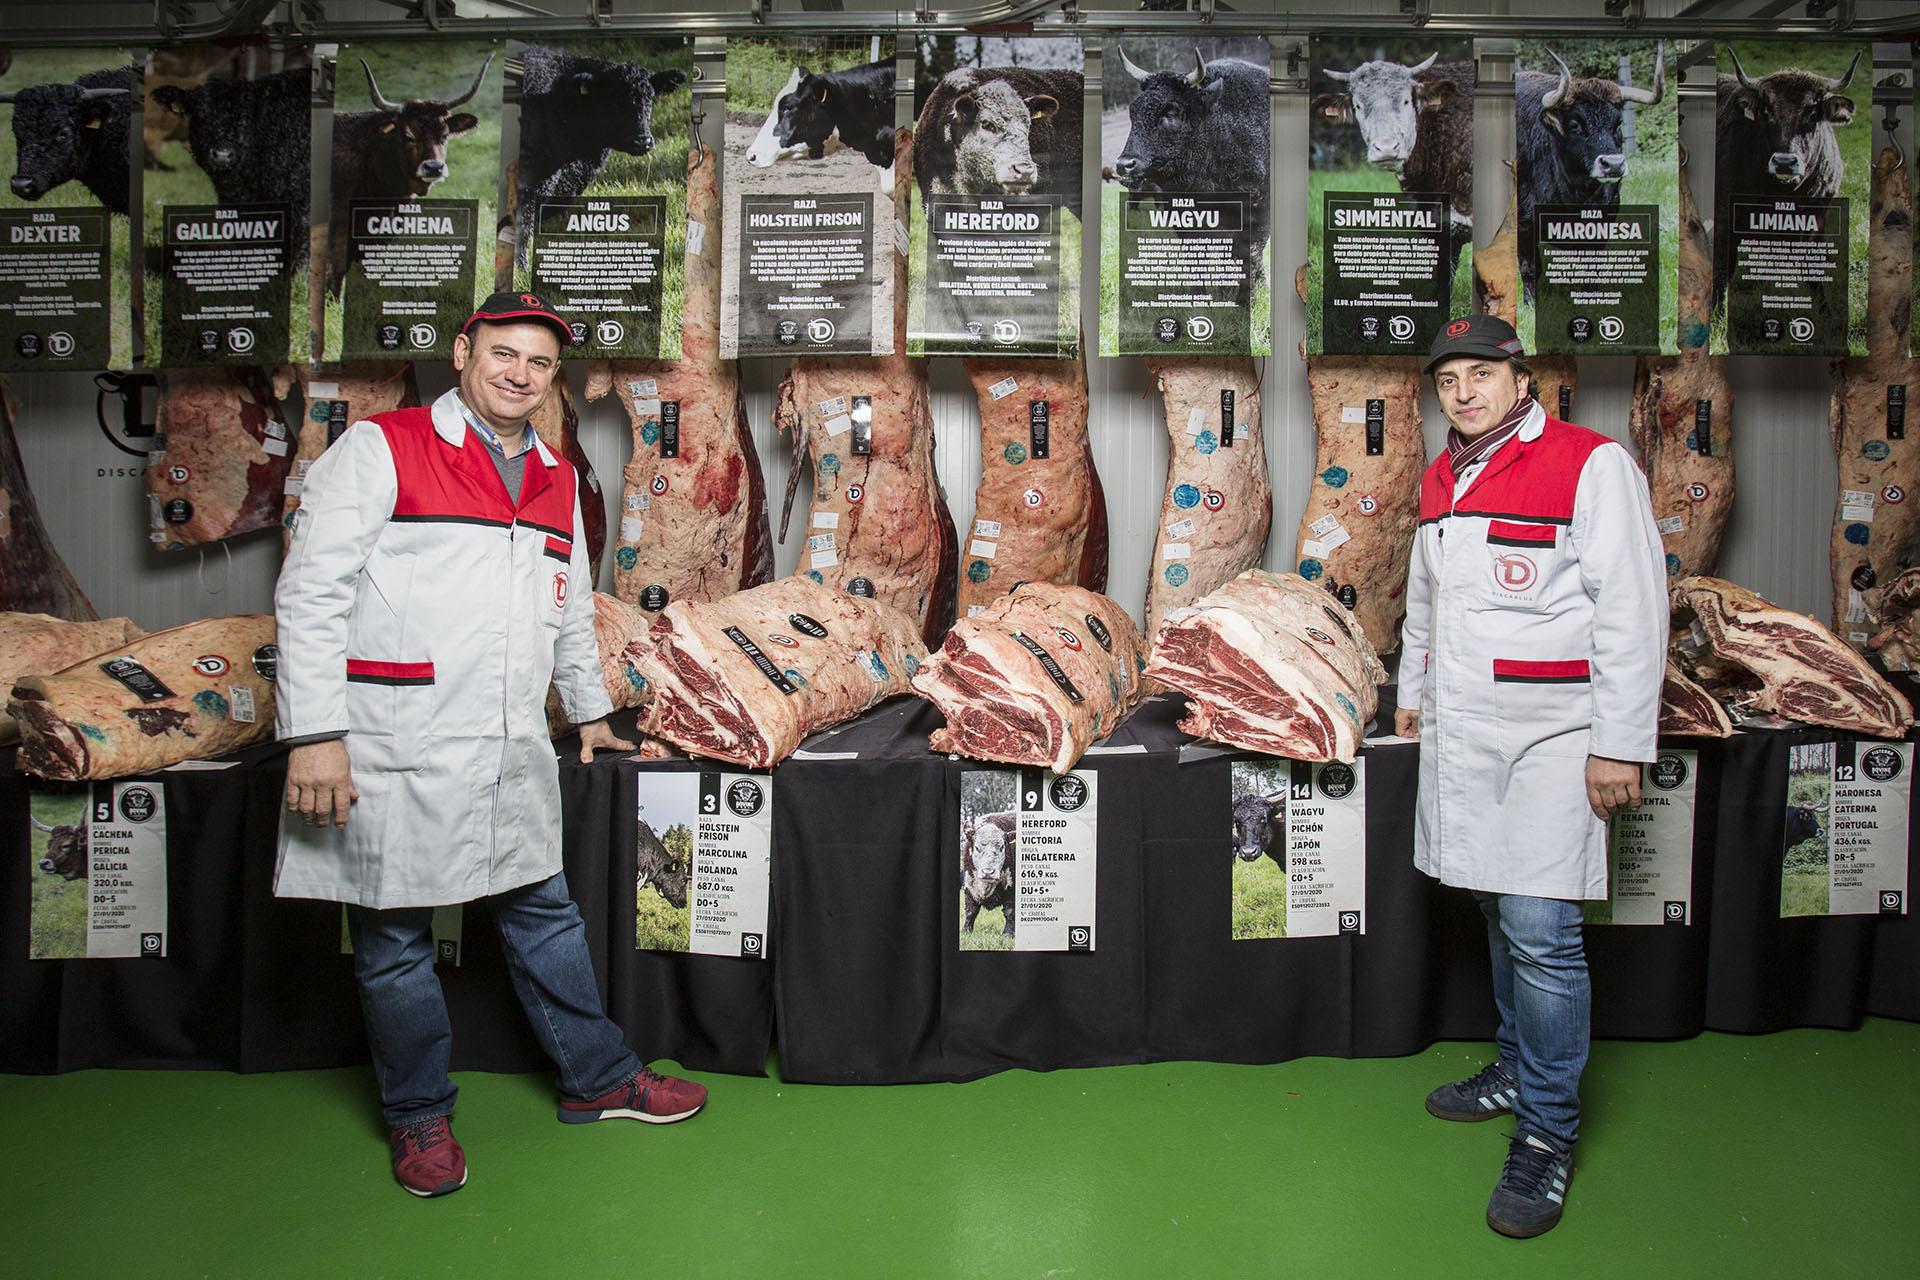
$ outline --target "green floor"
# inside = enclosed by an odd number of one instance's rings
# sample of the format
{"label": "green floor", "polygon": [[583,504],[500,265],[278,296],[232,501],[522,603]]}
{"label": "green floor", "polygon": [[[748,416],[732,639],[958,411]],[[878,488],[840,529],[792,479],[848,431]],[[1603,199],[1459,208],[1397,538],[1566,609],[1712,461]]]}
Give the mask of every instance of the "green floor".
{"label": "green floor", "polygon": [[414,1201],[392,1183],[363,1070],[270,1075],[106,1072],[0,1080],[0,1272],[17,1277],[304,1276],[1078,1276],[1873,1276],[1910,1275],[1920,1248],[1920,1025],[1874,1020],[1857,1033],[1799,1031],[1757,1038],[1711,1035],[1676,1044],[1600,1043],[1586,1079],[1587,1131],[1565,1221],[1551,1236],[1522,1244],[1491,1235],[1481,1215],[1504,1151],[1506,1124],[1456,1125],[1429,1119],[1419,1103],[1429,1085],[1479,1066],[1484,1046],[1448,1043],[1406,1060],[1306,1060],[1265,1068],[1186,1064],[998,1076],[963,1086],[832,1088],[715,1076],[709,1112],[680,1127],[558,1125],[542,1077],[466,1075],[456,1125],[473,1169],[468,1187],[442,1201]]}

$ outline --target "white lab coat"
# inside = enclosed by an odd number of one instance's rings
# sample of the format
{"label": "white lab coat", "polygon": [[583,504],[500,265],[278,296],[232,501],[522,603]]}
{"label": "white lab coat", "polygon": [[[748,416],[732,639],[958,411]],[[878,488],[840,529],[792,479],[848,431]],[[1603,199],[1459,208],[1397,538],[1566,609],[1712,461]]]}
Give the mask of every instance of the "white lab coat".
{"label": "white lab coat", "polygon": [[1421,522],[1412,550],[1397,705],[1422,711],[1416,867],[1446,884],[1483,891],[1562,899],[1602,899],[1607,893],[1606,833],[1586,799],[1585,769],[1588,753],[1632,762],[1654,759],[1668,617],[1663,556],[1644,477],[1626,449],[1592,432],[1552,420],[1536,404],[1518,435],[1462,481],[1444,453],[1423,476]]}
{"label": "white lab coat", "polygon": [[593,629],[592,582],[572,468],[536,440],[518,503],[509,499],[484,445],[471,438],[453,391],[427,410],[403,410],[355,423],[312,465],[275,595],[279,648],[277,730],[282,739],[343,730],[358,798],[346,828],[312,827],[291,813],[283,816],[274,893],[383,908],[456,904],[544,879],[561,869],[558,770],[544,711],[550,680],[575,723],[609,713]]}

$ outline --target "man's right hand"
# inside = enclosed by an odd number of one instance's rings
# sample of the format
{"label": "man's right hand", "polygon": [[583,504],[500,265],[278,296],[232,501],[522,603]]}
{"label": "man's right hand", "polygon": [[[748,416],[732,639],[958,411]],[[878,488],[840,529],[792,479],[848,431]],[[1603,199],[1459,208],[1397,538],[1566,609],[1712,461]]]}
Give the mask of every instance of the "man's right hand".
{"label": "man's right hand", "polygon": [[1421,712],[1417,709],[1396,708],[1394,715],[1394,730],[1396,735],[1403,738],[1418,739],[1420,735]]}
{"label": "man's right hand", "polygon": [[344,827],[347,823],[351,804],[359,796],[352,782],[347,745],[343,738],[295,746],[289,752],[286,791],[286,806],[311,825]]}

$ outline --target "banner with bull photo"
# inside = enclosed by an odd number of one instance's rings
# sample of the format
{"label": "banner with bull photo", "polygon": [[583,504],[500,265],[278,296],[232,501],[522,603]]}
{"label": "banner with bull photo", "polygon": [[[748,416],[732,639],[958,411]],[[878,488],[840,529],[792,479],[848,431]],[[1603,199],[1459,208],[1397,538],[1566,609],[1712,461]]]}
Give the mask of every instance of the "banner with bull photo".
{"label": "banner with bull photo", "polygon": [[728,40],[723,188],[725,200],[720,353],[722,357],[809,354],[891,355],[897,262],[907,239],[893,212],[895,90],[894,39],[876,36]]}
{"label": "banner with bull photo", "polygon": [[1789,746],[1782,842],[1780,913],[1781,917],[1863,914],[1906,915],[1910,851],[1909,842],[1914,744],[1845,738]]}
{"label": "banner with bull photo", "polygon": [[1310,47],[1310,79],[1306,354],[1423,355],[1449,318],[1472,310],[1472,201],[1473,105],[1476,71],[1471,40],[1331,34],[1313,37]]}
{"label": "banner with bull photo", "polygon": [[323,352],[329,361],[447,358],[460,326],[494,285],[492,252],[500,172],[502,75],[499,41],[438,39],[429,46],[414,41],[341,44],[336,65]]}
{"label": "banner with bull photo", "polygon": [[1079,352],[1082,213],[1083,47],[1079,39],[963,34],[919,36],[915,48],[914,199],[910,232],[909,354],[916,355],[985,355],[1069,358]]}
{"label": "banner with bull photo", "polygon": [[1320,763],[1259,757],[1234,761],[1231,766],[1231,834],[1234,853],[1231,883],[1230,936],[1236,940],[1333,936],[1365,933],[1366,866],[1365,761]]}
{"label": "banner with bull photo", "polygon": [[1672,354],[1677,352],[1679,197],[1678,92],[1668,79],[1665,43],[1640,40],[1521,40],[1515,42],[1515,168],[1520,285],[1516,328],[1527,351],[1538,354]]}
{"label": "banner with bull photo", "polygon": [[99,782],[70,789],[29,792],[31,897],[29,902],[27,950],[30,959],[165,957],[167,953],[168,912],[165,789],[159,782]]}
{"label": "banner with bull photo", "polygon": [[647,771],[636,774],[635,949],[766,959],[771,877],[772,785],[770,775],[705,769],[698,771]]}
{"label": "banner with bull photo", "polygon": [[311,62],[305,47],[252,40],[155,49],[146,63],[143,210],[145,363],[164,368],[216,365],[259,365],[306,359],[310,351],[308,258],[310,215]]}
{"label": "banner with bull photo", "polygon": [[525,46],[509,73],[518,68],[520,148],[506,210],[515,228],[514,288],[537,293],[570,322],[576,343],[563,354],[578,358],[679,359],[687,227],[686,202],[691,110],[692,46],[685,38],[554,41]]}
{"label": "banner with bull photo", "polygon": [[1872,62],[1870,45],[1795,41],[1737,41],[1718,44],[1714,241],[1714,297],[1710,333],[1711,353],[1828,356],[1864,355],[1869,257]]}
{"label": "banner with bull photo", "polygon": [[140,70],[123,50],[0,49],[0,249],[0,371],[123,369],[133,364],[133,330],[131,306],[131,125],[139,108]]}
{"label": "banner with bull photo", "polygon": [[1205,36],[1191,37],[1114,36],[1105,41],[1102,64],[1100,353],[1108,356],[1150,354],[1267,355],[1272,347],[1268,193],[1271,150],[1271,49],[1265,36]]}

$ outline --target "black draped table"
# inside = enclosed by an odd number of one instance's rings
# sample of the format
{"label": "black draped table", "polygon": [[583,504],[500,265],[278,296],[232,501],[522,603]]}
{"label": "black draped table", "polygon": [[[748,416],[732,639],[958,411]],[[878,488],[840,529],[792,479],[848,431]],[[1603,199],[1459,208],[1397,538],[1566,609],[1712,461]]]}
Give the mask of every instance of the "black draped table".
{"label": "black draped table", "polygon": [[[1358,936],[1240,941],[1229,937],[1228,758],[1182,759],[1176,697],[1151,701],[1080,766],[1099,773],[1098,944],[1090,954],[959,951],[959,776],[982,765],[929,753],[925,736],[940,722],[927,704],[899,699],[810,742],[773,774],[773,883],[767,961],[635,950],[636,792],[647,772],[701,769],[700,763],[603,757],[583,767],[560,744],[566,876],[582,910],[607,1006],[638,1052],[704,1070],[759,1074],[776,1027],[783,1076],[806,1082],[962,1080],[1010,1067],[1045,1068],[1174,1059],[1268,1062],[1301,1055],[1408,1054],[1439,1038],[1487,1039],[1493,1028],[1483,923],[1468,894],[1438,887],[1411,867],[1416,744],[1368,748],[1367,933]],[[0,828],[12,869],[0,877],[0,1070],[43,1072],[111,1065],[286,1069],[364,1062],[366,1050],[336,904],[275,900],[270,893],[284,757],[264,747],[219,768],[160,772],[168,824],[169,955],[160,959],[33,961],[26,958],[31,879],[27,778],[0,768]],[[1589,928],[1598,1036],[1650,1037],[1856,1024],[1868,1013],[1920,1020],[1920,922],[1911,916],[1778,919],[1787,749],[1831,734],[1776,731],[1699,744],[1693,923],[1680,927]],[[439,968],[455,1025],[455,1069],[532,1070],[545,1065],[513,997],[485,907],[467,908],[460,965]]]}

